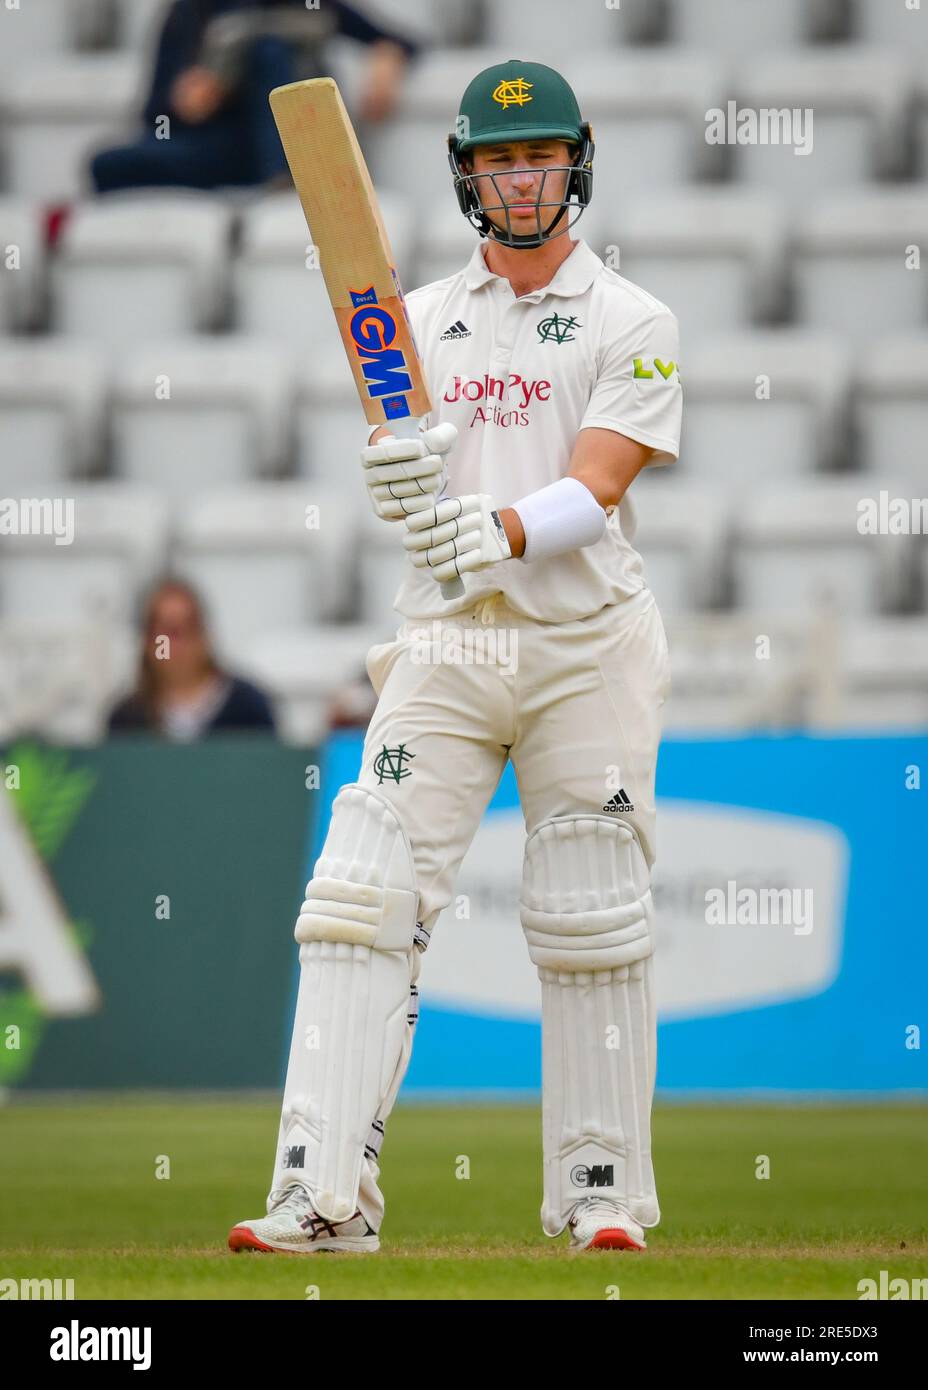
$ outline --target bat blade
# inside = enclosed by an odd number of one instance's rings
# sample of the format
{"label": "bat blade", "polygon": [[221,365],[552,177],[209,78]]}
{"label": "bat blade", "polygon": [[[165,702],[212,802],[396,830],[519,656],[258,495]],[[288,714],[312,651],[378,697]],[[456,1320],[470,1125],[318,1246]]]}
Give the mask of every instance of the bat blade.
{"label": "bat blade", "polygon": [[270,104],[320,264],[341,336],[368,423],[389,428],[425,415],[432,406],[407,311],[388,236],[367,166],[336,83],[330,78],[316,78],[272,90]]}
{"label": "bat blade", "polygon": [[[397,435],[414,436],[419,419],[431,410],[431,400],[407,311],[390,243],[367,166],[335,80],[323,77],[291,84],[272,90],[269,101],[314,246],[318,249],[323,276],[365,415],[370,425],[381,425]],[[440,585],[446,599],[457,598],[465,592],[460,578]]]}

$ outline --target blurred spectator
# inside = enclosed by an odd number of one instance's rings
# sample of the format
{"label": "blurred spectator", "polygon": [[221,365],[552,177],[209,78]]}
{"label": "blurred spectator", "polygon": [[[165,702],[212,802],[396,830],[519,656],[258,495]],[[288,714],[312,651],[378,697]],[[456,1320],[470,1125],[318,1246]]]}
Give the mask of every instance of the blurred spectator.
{"label": "blurred spectator", "polygon": [[212,652],[201,602],[194,590],[182,581],[168,580],[159,584],[148,598],[145,609],[143,643],[137,688],[114,708],[109,721],[110,733],[151,731],[176,741],[191,741],[209,733],[248,729],[274,729],[274,722],[269,700],[257,687],[222,670]]}
{"label": "blurred spectator", "polygon": [[150,91],[143,110],[144,132],[134,144],[98,151],[90,167],[97,191],[156,186],[216,187],[257,185],[286,177],[286,163],[267,99],[273,87],[325,72],[321,53],[326,39],[337,33],[371,47],[360,111],[362,119],[377,121],[389,115],[395,104],[407,60],[418,51],[414,42],[380,27],[341,0],[323,0],[318,10],[306,8],[305,0],[174,0],[160,33]]}

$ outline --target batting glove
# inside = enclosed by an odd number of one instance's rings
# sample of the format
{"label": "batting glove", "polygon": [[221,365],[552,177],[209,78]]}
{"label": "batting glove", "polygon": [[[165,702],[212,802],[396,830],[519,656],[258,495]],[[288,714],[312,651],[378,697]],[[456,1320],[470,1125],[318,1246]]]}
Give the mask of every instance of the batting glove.
{"label": "batting glove", "polygon": [[431,506],[444,485],[444,460],[457,438],[457,429],[451,422],[444,422],[422,432],[419,439],[403,439],[387,436],[361,451],[365,480],[375,515],[387,520],[396,520]]}
{"label": "batting glove", "polygon": [[511,557],[511,548],[492,498],[486,494],[444,499],[407,517],[404,544],[414,565],[427,570],[436,581],[443,582],[465,573],[475,571]]}

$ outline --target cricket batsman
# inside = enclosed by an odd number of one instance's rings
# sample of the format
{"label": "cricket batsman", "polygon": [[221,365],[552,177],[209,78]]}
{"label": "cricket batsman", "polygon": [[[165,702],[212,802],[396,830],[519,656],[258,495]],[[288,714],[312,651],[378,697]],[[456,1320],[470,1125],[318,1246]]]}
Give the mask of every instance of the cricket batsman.
{"label": "cricket batsman", "polygon": [[[660,1221],[649,1135],[657,1056],[650,873],[655,857],[655,768],[670,667],[663,625],[633,544],[635,522],[627,491],[641,469],[677,458],[682,408],[677,321],[665,305],[609,268],[571,229],[592,197],[593,137],[568,83],[550,67],[512,59],[479,73],[465,91],[449,149],[458,204],[481,238],[465,268],[408,296],[408,310],[436,403],[417,440],[400,440],[378,427],[362,457],[374,511],[400,531],[411,562],[394,603],[404,620],[394,640],[370,649],[366,666],[379,700],[366,735],[359,781],[341,787],[297,924],[301,975],[273,1178],[264,1216],[233,1227],[230,1248],[295,1252],[378,1250],[384,1202],[377,1180],[384,1128],[412,1054],[422,954],[508,759],[513,762],[527,831],[519,911],[528,949],[541,981],[543,1090],[543,1229],[551,1238],[569,1230],[569,1249],[645,1249],[645,1231]],[[516,662],[422,660],[423,637],[473,643],[495,623],[515,637]],[[460,576],[465,596],[446,601],[439,584]]]}

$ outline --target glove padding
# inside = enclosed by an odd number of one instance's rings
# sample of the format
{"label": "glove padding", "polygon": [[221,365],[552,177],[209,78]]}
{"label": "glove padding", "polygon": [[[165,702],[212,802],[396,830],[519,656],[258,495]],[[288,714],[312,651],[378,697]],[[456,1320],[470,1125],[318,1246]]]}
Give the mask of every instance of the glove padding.
{"label": "glove padding", "polygon": [[374,512],[383,519],[396,520],[431,506],[444,485],[444,457],[456,442],[458,431],[452,423],[444,422],[422,432],[419,439],[404,439],[388,436],[362,450],[365,481]]}
{"label": "glove padding", "polygon": [[487,493],[444,499],[407,517],[404,544],[414,565],[427,570],[436,581],[443,582],[465,573],[475,571],[511,557],[511,548],[492,499]]}

